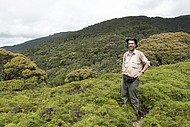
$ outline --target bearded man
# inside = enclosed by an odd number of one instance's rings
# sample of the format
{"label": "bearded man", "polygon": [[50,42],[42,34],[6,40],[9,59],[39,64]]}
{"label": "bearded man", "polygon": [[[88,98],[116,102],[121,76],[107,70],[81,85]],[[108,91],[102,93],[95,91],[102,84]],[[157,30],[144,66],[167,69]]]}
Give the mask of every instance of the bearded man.
{"label": "bearded man", "polygon": [[126,39],[128,51],[124,53],[123,58],[122,69],[122,73],[123,75],[120,88],[121,92],[121,97],[125,104],[127,103],[128,99],[130,99],[132,106],[135,112],[136,118],[137,116],[137,122],[139,119],[139,100],[138,96],[139,86],[139,77],[147,70],[150,65],[150,62],[141,51],[135,49],[139,46],[136,44],[138,44],[137,40],[134,38],[129,38],[131,39]]}

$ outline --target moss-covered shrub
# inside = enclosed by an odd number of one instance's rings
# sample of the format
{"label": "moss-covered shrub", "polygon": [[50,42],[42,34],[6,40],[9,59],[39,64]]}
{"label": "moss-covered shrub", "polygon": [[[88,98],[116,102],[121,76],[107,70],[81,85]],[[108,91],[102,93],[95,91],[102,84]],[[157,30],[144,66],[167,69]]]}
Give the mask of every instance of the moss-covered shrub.
{"label": "moss-covered shrub", "polygon": [[46,72],[38,68],[35,63],[33,63],[30,59],[23,55],[22,54],[12,53],[3,49],[0,49],[0,66],[1,64],[0,71],[0,90],[21,90],[31,88],[39,85],[40,84],[45,81],[46,77]]}
{"label": "moss-covered shrub", "polygon": [[148,58],[151,62],[152,65],[157,66],[165,64],[171,64],[179,62],[184,61],[187,59],[190,59],[190,35],[186,33],[181,32],[177,32],[175,33],[165,33],[157,34],[153,35],[146,39],[144,39],[139,42],[139,46],[138,49],[144,53]]}

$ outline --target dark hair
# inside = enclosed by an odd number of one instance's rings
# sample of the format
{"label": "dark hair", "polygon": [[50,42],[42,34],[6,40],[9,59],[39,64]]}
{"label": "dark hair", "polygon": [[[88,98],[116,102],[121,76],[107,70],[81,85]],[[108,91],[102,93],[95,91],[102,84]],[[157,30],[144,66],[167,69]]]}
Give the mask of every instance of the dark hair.
{"label": "dark hair", "polygon": [[133,38],[128,38],[127,40],[126,38],[127,46],[128,49],[128,42],[129,40],[133,40],[135,42],[136,46],[137,49],[138,45],[137,46],[138,42],[137,39]]}

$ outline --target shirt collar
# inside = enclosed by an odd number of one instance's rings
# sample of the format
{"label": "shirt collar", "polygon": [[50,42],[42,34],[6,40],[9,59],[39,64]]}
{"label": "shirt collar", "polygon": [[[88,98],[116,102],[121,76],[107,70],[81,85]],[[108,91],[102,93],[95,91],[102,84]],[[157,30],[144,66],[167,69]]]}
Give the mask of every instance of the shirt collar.
{"label": "shirt collar", "polygon": [[[133,53],[134,56],[136,53],[136,48]],[[127,55],[129,55],[130,54],[128,50]]]}

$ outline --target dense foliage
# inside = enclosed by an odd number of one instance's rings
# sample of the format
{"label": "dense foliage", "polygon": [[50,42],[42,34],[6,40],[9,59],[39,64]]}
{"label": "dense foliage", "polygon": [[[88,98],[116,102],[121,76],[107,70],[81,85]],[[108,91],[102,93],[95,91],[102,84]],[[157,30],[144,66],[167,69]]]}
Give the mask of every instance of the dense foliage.
{"label": "dense foliage", "polygon": [[[0,93],[0,126],[11,127],[34,127],[38,126],[49,127],[58,127],[62,126],[67,127],[71,126],[76,127],[90,126],[131,127],[135,118],[133,109],[128,102],[127,106],[122,104],[120,98],[120,84],[122,75],[120,74],[109,73],[103,75],[98,78],[90,79],[68,83],[62,86],[51,88],[37,88],[32,90],[16,91],[11,91],[5,90]],[[170,127],[168,126],[177,127],[186,127],[190,126],[190,109],[189,111],[190,103],[190,62],[176,63],[178,64],[165,65],[150,68],[140,79],[140,104],[141,114],[144,118],[142,121],[142,127]]]}
{"label": "dense foliage", "polygon": [[20,90],[27,89],[32,87],[37,86],[41,83],[45,81],[46,77],[46,72],[38,68],[34,62],[33,62],[25,56],[20,54],[9,52],[11,51],[7,51],[4,49],[0,49],[0,91],[5,90],[11,90],[9,91],[16,90]]}

